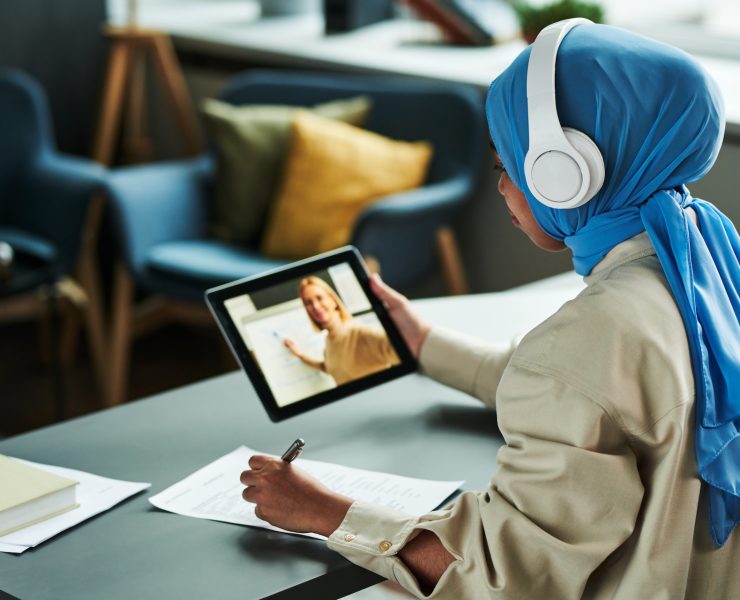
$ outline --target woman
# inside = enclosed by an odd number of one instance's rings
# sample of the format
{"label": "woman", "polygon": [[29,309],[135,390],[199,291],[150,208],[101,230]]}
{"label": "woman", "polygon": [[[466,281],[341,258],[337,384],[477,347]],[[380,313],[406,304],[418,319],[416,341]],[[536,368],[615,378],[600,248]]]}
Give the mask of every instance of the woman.
{"label": "woman", "polygon": [[354,380],[398,364],[399,360],[387,336],[381,329],[359,324],[354,320],[333,289],[321,278],[311,276],[300,281],[299,294],[311,323],[316,331],[326,330],[327,334],[323,360],[317,360],[302,354],[292,340],[286,339],[283,343],[292,353],[306,364],[331,375],[338,385]]}
{"label": "woman", "polygon": [[[292,467],[265,457],[254,457],[242,477],[245,500],[256,503],[259,516],[283,528],[327,534],[329,546],[356,563],[395,580],[415,594],[443,598],[740,598],[740,534],[734,529],[740,519],[740,299],[740,240],[732,223],[708,202],[692,198],[684,184],[704,176],[715,160],[723,136],[724,111],[715,85],[688,54],[611,26],[587,25],[570,30],[560,46],[555,74],[557,109],[561,124],[582,131],[596,143],[605,161],[605,182],[596,196],[584,206],[561,211],[537,201],[523,171],[530,139],[526,87],[529,47],[492,84],[485,102],[489,131],[501,174],[498,186],[516,225],[538,246],[547,250],[570,249],[576,271],[586,277],[587,289],[523,338],[517,347],[505,350],[429,327],[414,314],[407,301],[377,280],[373,283],[424,369],[431,377],[474,394],[495,408],[505,443],[497,455],[498,469],[485,493],[463,493],[451,507],[414,518],[336,495]],[[378,552],[376,539],[389,540],[386,552]]]}

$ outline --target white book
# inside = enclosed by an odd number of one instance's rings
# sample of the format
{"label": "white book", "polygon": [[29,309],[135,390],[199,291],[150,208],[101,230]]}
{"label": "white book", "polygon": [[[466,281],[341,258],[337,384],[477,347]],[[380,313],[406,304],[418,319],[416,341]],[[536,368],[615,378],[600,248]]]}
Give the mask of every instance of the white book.
{"label": "white book", "polygon": [[6,456],[0,454],[0,537],[71,510],[77,507],[76,494],[77,481],[48,472]]}

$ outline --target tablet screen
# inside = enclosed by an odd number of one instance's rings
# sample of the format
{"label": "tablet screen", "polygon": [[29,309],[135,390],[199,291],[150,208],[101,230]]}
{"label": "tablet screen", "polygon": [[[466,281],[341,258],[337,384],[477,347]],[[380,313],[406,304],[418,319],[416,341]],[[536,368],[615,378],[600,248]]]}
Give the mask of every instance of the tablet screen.
{"label": "tablet screen", "polygon": [[240,362],[255,386],[271,417],[278,420],[342,397],[413,370],[413,360],[384,308],[369,290],[367,275],[354,250],[344,249],[295,264],[260,277],[243,280],[209,291],[207,297],[214,313]]}

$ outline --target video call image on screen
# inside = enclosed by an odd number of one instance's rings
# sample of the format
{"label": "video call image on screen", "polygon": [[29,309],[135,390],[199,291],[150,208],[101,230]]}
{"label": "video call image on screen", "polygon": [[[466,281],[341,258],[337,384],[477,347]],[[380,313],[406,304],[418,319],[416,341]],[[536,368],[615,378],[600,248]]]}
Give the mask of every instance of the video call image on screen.
{"label": "video call image on screen", "polygon": [[228,299],[224,305],[249,351],[265,377],[278,406],[285,406],[399,364],[400,360],[360,284],[347,262],[272,287]]}

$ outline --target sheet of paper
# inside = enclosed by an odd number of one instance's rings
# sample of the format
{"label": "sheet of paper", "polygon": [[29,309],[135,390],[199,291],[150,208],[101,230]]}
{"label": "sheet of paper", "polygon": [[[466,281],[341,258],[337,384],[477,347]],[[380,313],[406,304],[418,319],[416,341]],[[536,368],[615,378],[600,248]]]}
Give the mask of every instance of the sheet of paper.
{"label": "sheet of paper", "polygon": [[107,478],[81,471],[17,459],[28,464],[79,482],[77,490],[77,500],[79,507],[63,514],[0,537],[0,551],[19,553],[18,547],[25,549],[36,546],[57,534],[91,517],[112,507],[127,498],[151,486],[150,483],[130,482]]}
{"label": "sheet of paper", "polygon": [[3,552],[19,554],[23,552],[29,548],[28,546],[22,546],[10,544],[0,543],[0,552]]}
{"label": "sheet of paper", "polygon": [[[249,457],[260,452],[242,446],[202,468],[181,481],[149,499],[153,505],[163,510],[187,516],[252,526],[278,531],[283,531],[256,517],[253,504],[245,502],[240,496],[244,487],[239,481],[239,474],[247,468]],[[462,485],[463,481],[442,482],[411,478],[314,461],[301,458],[297,464],[331,489],[355,499],[376,503],[414,515],[421,515],[435,508]],[[299,534],[320,539],[325,539],[317,534]]]}

